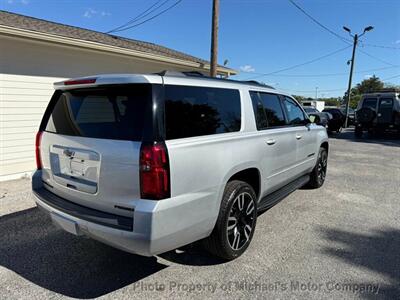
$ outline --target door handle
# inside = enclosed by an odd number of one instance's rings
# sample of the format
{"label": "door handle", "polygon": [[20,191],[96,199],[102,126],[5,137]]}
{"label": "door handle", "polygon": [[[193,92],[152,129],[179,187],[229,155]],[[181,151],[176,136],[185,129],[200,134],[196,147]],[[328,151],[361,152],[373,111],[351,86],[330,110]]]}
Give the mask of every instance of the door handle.
{"label": "door handle", "polygon": [[269,139],[265,142],[269,145],[274,145],[276,142],[276,140],[274,139]]}
{"label": "door handle", "polygon": [[300,140],[302,137],[302,135],[297,134],[296,137],[297,140]]}
{"label": "door handle", "polygon": [[63,152],[63,154],[69,157],[73,157],[75,153],[73,150],[65,149]]}

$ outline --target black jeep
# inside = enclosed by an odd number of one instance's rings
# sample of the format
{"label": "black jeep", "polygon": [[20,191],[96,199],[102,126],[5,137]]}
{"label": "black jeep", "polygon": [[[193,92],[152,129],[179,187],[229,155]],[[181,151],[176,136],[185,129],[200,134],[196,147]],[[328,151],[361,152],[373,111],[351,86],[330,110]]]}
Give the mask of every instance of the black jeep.
{"label": "black jeep", "polygon": [[385,132],[386,131],[392,131],[400,133],[400,103],[399,92],[393,91],[380,91],[376,92],[370,93],[363,95],[359,103],[356,111],[355,128],[355,137],[362,137],[363,131],[368,131],[369,134],[373,135]]}

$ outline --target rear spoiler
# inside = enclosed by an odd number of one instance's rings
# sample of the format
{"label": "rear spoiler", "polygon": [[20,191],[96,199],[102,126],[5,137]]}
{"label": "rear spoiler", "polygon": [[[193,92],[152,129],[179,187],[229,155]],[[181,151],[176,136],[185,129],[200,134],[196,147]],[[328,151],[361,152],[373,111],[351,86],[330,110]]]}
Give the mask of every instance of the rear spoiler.
{"label": "rear spoiler", "polygon": [[63,90],[66,89],[87,87],[111,84],[118,84],[141,83],[147,83],[162,84],[162,79],[160,75],[150,74],[111,74],[109,75],[99,75],[68,79],[67,80],[54,83],[54,88]]}

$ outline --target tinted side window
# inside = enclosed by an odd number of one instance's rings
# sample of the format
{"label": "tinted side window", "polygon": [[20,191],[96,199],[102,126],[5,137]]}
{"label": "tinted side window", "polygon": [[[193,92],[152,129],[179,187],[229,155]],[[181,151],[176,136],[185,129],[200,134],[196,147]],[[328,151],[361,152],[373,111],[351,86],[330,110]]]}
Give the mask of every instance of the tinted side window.
{"label": "tinted side window", "polygon": [[261,99],[258,92],[250,91],[250,94],[252,101],[253,108],[255,116],[256,124],[258,130],[266,129],[268,126],[267,119],[264,107],[261,101]]}
{"label": "tinted side window", "polygon": [[286,124],[282,108],[280,99],[278,95],[265,93],[259,93],[261,101],[264,107],[266,116],[267,117],[268,127],[284,126]]}
{"label": "tinted side window", "polygon": [[297,103],[292,99],[286,96],[284,102],[287,113],[288,121],[290,125],[304,125],[305,123],[305,117],[303,112]]}
{"label": "tinted side window", "polygon": [[178,86],[167,85],[165,88],[165,104],[166,136],[167,139],[174,139],[214,134],[239,131],[241,126],[241,113],[239,90],[202,87]]}

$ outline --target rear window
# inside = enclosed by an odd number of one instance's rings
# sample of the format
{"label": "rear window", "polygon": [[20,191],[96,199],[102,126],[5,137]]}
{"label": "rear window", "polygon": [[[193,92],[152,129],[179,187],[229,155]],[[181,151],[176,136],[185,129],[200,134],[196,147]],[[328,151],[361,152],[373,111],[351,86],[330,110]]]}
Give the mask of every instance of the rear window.
{"label": "rear window", "polygon": [[378,98],[367,98],[365,99],[364,100],[362,106],[363,108],[367,107],[371,108],[376,109],[377,99]]}
{"label": "rear window", "polygon": [[165,105],[166,139],[174,139],[216,134],[239,131],[241,126],[241,115],[240,96],[238,90],[217,88],[167,85],[165,88]]}
{"label": "rear window", "polygon": [[65,135],[107,139],[126,140],[141,141],[143,134],[144,122],[146,114],[146,107],[151,103],[151,85],[139,84],[135,85],[101,88],[82,89],[63,91],[52,105],[54,105],[46,126],[44,131]]}

